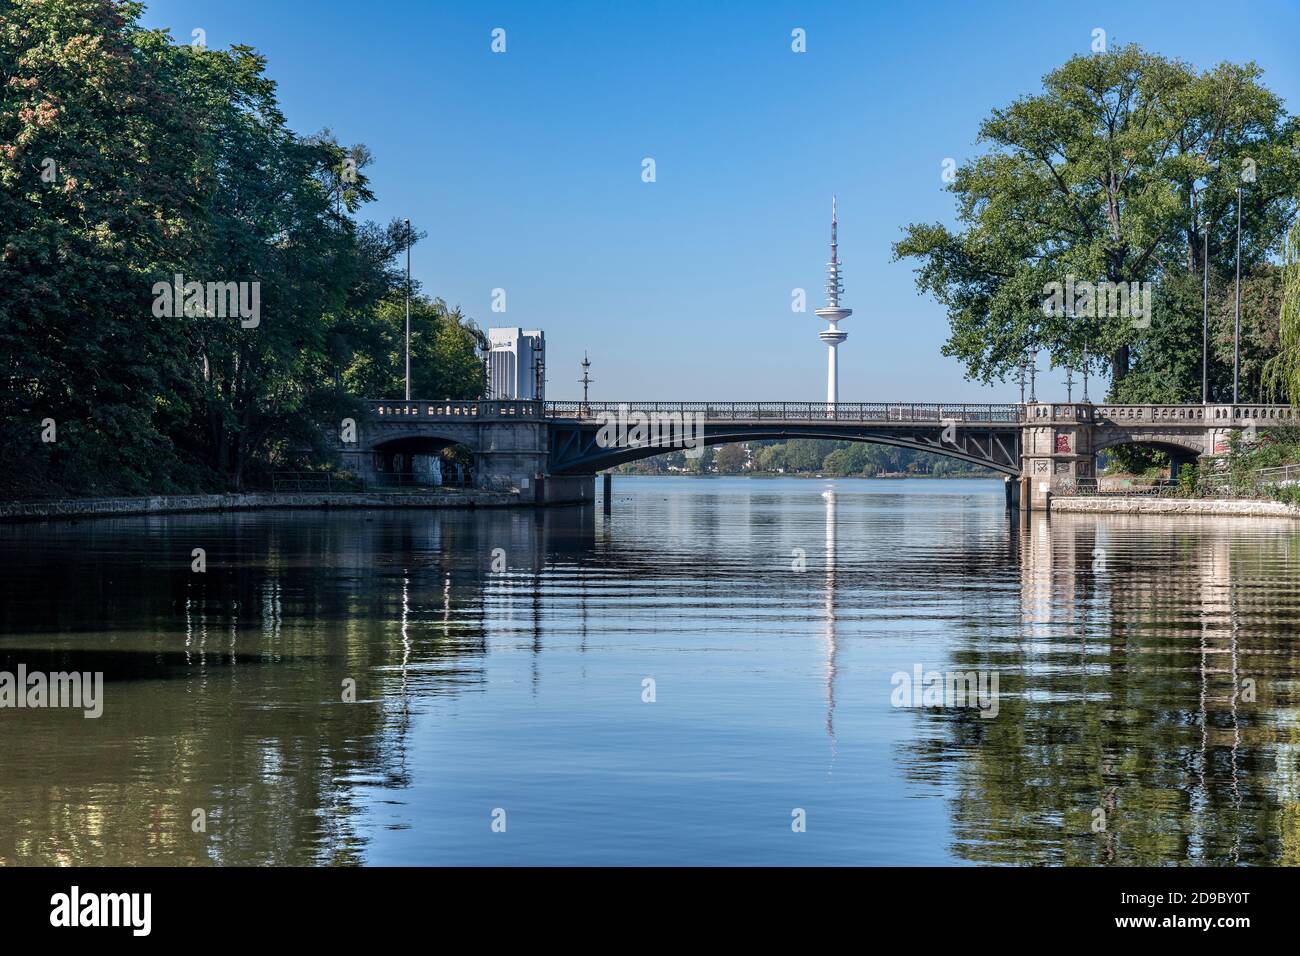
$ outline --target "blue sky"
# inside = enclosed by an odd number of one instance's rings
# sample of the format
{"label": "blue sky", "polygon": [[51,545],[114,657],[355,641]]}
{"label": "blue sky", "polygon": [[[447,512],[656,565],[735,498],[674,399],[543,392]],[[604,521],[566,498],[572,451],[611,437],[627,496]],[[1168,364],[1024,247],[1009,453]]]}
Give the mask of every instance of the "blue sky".
{"label": "blue sky", "polygon": [[[343,142],[364,142],[377,157],[369,172],[379,199],[362,213],[378,221],[407,216],[430,236],[413,252],[413,271],[427,291],[459,304],[481,324],[544,328],[548,341],[548,396],[575,397],[583,349],[592,355],[592,399],[824,399],[825,347],[817,340],[832,191],[838,194],[849,338],[839,351],[842,401],[1014,401],[1016,386],[965,382],[959,364],[938,354],[948,329],[942,308],[916,291],[910,264],[890,261],[890,247],[909,221],[952,221],[954,198],[942,190],[941,163],[975,155],[977,127],[991,109],[1040,89],[1041,77],[1074,53],[1086,53],[1098,26],[1111,44],[1133,42],[1204,69],[1218,62],[1255,60],[1292,113],[1300,109],[1300,3],[1092,2],[775,3],[771,2],[409,2],[405,0],[153,0],[144,19],[186,42],[201,27],[211,47],[246,42],[266,55],[290,124],[304,134],[329,126]],[[1040,377],[1040,397],[1065,396],[1058,369]],[[791,289],[808,290],[808,313],[791,312]],[[791,30],[806,30],[807,53],[791,52]],[[490,311],[494,288],[506,289],[506,314]],[[506,53],[490,51],[492,29],[506,30]],[[655,159],[657,182],[641,181],[644,157]]]}

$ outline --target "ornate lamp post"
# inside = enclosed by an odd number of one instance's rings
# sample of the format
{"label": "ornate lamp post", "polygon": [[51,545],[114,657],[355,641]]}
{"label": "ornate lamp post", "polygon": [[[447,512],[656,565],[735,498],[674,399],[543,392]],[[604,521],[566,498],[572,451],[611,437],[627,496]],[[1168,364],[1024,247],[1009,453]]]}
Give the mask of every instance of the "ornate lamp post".
{"label": "ornate lamp post", "polygon": [[1087,340],[1085,339],[1083,347],[1082,373],[1083,375],[1083,389],[1081,401],[1086,404],[1091,404],[1088,392],[1089,367],[1088,358],[1088,349]]}
{"label": "ornate lamp post", "polygon": [[583,375],[580,381],[583,387],[583,396],[581,412],[582,417],[589,417],[589,410],[588,391],[589,385],[592,381],[589,377],[589,369],[591,364],[586,352],[584,350],[584,358],[581,364],[583,371]]}
{"label": "ornate lamp post", "polygon": [[411,399],[411,357],[410,352],[411,338],[410,300],[411,290],[411,220],[405,219],[407,238],[405,305],[405,398],[408,403]]}
{"label": "ornate lamp post", "polygon": [[[1240,347],[1240,306],[1241,252],[1242,204],[1242,186],[1239,182],[1237,189],[1237,223],[1236,246],[1236,268],[1234,322],[1233,396],[1233,405],[1237,404],[1239,400],[1238,388],[1239,382]],[[1245,174],[1243,170],[1242,181],[1245,182]]]}

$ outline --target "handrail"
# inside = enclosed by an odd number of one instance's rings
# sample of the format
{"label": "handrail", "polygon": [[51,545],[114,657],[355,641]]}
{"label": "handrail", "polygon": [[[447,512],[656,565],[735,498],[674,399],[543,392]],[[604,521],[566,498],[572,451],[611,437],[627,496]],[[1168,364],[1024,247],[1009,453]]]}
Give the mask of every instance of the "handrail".
{"label": "handrail", "polygon": [[272,473],[272,489],[273,493],[292,492],[352,492],[364,490],[364,483],[356,478],[343,477],[326,472],[280,471]]}
{"label": "handrail", "polygon": [[546,407],[547,418],[586,419],[607,417],[613,419],[635,413],[650,416],[667,416],[702,415],[707,421],[730,422],[772,421],[845,422],[988,422],[1013,424],[1022,421],[1023,407],[1015,404],[933,403],[715,402],[565,402],[547,401]]}
{"label": "handrail", "polygon": [[1270,467],[1258,469],[1254,473],[1255,480],[1264,483],[1276,483],[1292,481],[1300,481],[1300,463]]}
{"label": "handrail", "polygon": [[883,423],[948,422],[1014,424],[1061,414],[1085,415],[1089,409],[1098,420],[1120,424],[1147,423],[1205,425],[1268,423],[1296,420],[1296,411],[1287,405],[1163,405],[1056,403],[949,403],[801,402],[767,401],[727,402],[690,401],[602,402],[516,400],[411,400],[372,400],[367,403],[374,418],[385,421],[434,420],[524,420],[569,419],[584,420],[638,413],[650,416],[703,415],[706,420],[721,422],[781,421]]}

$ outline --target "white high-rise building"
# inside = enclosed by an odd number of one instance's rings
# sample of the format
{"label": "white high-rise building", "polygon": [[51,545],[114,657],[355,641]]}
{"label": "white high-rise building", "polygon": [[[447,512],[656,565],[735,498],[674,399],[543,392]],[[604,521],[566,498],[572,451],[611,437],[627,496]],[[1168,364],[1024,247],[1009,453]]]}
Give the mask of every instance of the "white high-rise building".
{"label": "white high-rise building", "polygon": [[820,339],[828,344],[828,371],[827,402],[832,405],[838,403],[838,371],[837,346],[848,338],[846,333],[838,329],[838,323],[852,314],[852,310],[840,306],[839,296],[844,292],[837,252],[837,233],[836,200],[833,195],[832,206],[831,239],[831,254],[826,285],[827,307],[815,311],[816,316],[828,320],[828,328],[819,334]]}
{"label": "white high-rise building", "polygon": [[487,398],[492,399],[545,400],[545,350],[544,333],[540,330],[527,331],[515,328],[489,328],[488,333],[489,350],[487,358]]}

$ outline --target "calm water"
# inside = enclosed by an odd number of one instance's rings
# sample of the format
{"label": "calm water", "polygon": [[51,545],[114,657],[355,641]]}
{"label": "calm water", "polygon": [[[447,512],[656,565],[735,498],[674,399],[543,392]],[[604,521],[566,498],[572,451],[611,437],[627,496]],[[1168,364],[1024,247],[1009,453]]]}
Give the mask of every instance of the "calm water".
{"label": "calm water", "polygon": [[[1065,516],[1009,524],[999,482],[617,478],[614,512],[273,512],[0,526],[0,669],[104,671],[103,717],[67,710],[0,709],[0,864],[368,864],[609,863],[655,864],[1300,863],[1300,580],[1300,530],[1288,521]],[[971,707],[894,707],[892,674],[973,670],[998,677],[997,717]],[[191,571],[192,549],[206,549],[207,573]],[[193,810],[207,812],[207,832],[192,832]],[[795,810],[806,814],[806,832],[792,832]],[[491,830],[495,810],[504,810],[505,833]],[[356,702],[344,702],[344,681],[355,680]]]}

